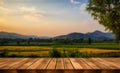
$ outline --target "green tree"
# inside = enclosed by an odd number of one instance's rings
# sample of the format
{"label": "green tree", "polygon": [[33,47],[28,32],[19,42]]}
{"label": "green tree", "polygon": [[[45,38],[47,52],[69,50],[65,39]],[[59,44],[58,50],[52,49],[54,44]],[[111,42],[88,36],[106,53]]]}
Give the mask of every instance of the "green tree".
{"label": "green tree", "polygon": [[116,35],[116,39],[120,41],[120,0],[88,0],[88,4],[86,10],[93,16],[96,21],[97,19],[99,23],[103,25],[106,29],[107,30],[111,31],[112,32]]}
{"label": "green tree", "polygon": [[18,44],[16,45],[20,45],[20,41],[15,42]]}
{"label": "green tree", "polygon": [[50,57],[60,58],[61,56],[61,52],[56,49],[52,49],[49,53]]}
{"label": "green tree", "polygon": [[84,41],[84,39],[82,38],[80,38],[80,42],[83,43]]}
{"label": "green tree", "polygon": [[64,50],[63,48],[63,57],[67,57],[66,52],[65,48]]}
{"label": "green tree", "polygon": [[88,38],[88,44],[91,45],[92,43],[92,39],[90,38]]}
{"label": "green tree", "polygon": [[8,50],[6,49],[2,50],[0,52],[0,57],[7,57],[8,55]]}
{"label": "green tree", "polygon": [[79,57],[80,51],[79,53],[79,49],[75,48],[77,49],[69,50],[68,55],[70,57],[74,58],[77,57],[75,58]]}

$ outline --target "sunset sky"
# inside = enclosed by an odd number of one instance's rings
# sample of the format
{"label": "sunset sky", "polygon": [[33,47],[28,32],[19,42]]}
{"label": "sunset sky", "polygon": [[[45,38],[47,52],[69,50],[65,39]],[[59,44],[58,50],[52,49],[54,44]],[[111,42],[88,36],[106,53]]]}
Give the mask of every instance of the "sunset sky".
{"label": "sunset sky", "polygon": [[14,32],[17,33],[28,35],[48,36],[54,36],[63,34],[67,34],[73,32],[84,32],[82,33],[91,32],[97,30],[99,30],[104,31],[104,27],[98,24],[98,22],[93,20],[93,19],[85,10],[85,8],[87,4],[87,0],[0,0],[0,31]]}

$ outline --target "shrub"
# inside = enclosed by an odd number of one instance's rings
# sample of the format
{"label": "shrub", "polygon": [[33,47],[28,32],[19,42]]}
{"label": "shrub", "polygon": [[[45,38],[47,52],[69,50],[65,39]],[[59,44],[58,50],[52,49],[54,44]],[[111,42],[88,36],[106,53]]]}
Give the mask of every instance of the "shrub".
{"label": "shrub", "polygon": [[8,57],[17,58],[24,58],[25,56],[21,54],[11,54],[9,55],[8,56]]}
{"label": "shrub", "polygon": [[78,49],[74,49],[76,50],[72,50],[68,51],[68,56],[71,57],[79,57],[79,53],[80,53]]}
{"label": "shrub", "polygon": [[49,52],[50,57],[54,57],[57,58],[61,57],[61,52],[56,49],[53,49],[50,51]]}
{"label": "shrub", "polygon": [[2,50],[0,53],[0,57],[7,57],[8,55],[8,50],[6,49]]}
{"label": "shrub", "polygon": [[19,56],[16,54],[12,54],[8,56],[10,57],[14,57],[14,58]]}
{"label": "shrub", "polygon": [[34,54],[30,54],[32,55],[28,55],[28,57],[35,58],[39,57],[41,56]]}
{"label": "shrub", "polygon": [[65,57],[63,58],[67,57],[67,53],[66,49],[63,49],[61,55],[62,53],[62,57]]}

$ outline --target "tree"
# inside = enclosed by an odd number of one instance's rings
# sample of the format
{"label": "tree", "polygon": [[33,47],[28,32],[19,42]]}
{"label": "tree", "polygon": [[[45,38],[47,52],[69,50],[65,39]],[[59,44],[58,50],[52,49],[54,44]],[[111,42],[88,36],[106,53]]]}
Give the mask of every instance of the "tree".
{"label": "tree", "polygon": [[8,50],[6,49],[2,50],[0,52],[0,57],[7,57],[8,55]]}
{"label": "tree", "polygon": [[66,50],[64,48],[63,50],[63,57],[67,57],[66,54]]}
{"label": "tree", "polygon": [[86,10],[93,16],[95,20],[99,20],[97,21],[104,26],[106,30],[108,30],[115,34],[117,40],[120,41],[120,0],[89,0],[88,3]]}
{"label": "tree", "polygon": [[15,42],[18,44],[16,45],[20,45],[20,41]]}
{"label": "tree", "polygon": [[92,39],[90,38],[88,38],[88,44],[91,45],[92,43]]}
{"label": "tree", "polygon": [[49,53],[50,57],[59,58],[61,57],[61,52],[56,49],[52,49]]}
{"label": "tree", "polygon": [[84,39],[82,38],[80,38],[80,42],[83,43],[84,41]]}

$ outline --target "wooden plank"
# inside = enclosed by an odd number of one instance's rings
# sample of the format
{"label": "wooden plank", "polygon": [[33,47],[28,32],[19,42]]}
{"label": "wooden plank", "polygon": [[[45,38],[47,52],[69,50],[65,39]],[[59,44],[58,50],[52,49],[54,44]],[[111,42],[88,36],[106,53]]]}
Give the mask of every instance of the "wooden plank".
{"label": "wooden plank", "polygon": [[41,61],[42,62],[44,58],[41,58],[37,60],[37,61],[27,68],[28,69],[37,69],[37,68],[41,63],[42,65]]}
{"label": "wooden plank", "polygon": [[78,58],[79,62],[79,64],[83,67],[81,68],[87,69],[91,69],[91,68],[88,64],[83,61],[83,58]]}
{"label": "wooden plank", "polygon": [[86,58],[82,59],[82,60],[92,68],[90,69],[100,69],[100,67],[98,67],[95,63],[90,60],[90,58]]}
{"label": "wooden plank", "polygon": [[18,59],[12,58],[6,58],[3,60],[4,64],[0,65],[0,68],[3,69],[6,67],[7,67],[14,62],[15,64],[17,60],[18,62]]}
{"label": "wooden plank", "polygon": [[120,59],[118,58],[104,58],[104,60],[112,62],[115,64],[116,64],[120,66]]}
{"label": "wooden plank", "polygon": [[5,66],[9,64],[10,63],[4,62],[1,64],[0,65],[0,69],[1,69]]}
{"label": "wooden plank", "polygon": [[2,68],[2,66],[3,66],[7,63],[5,58],[1,58],[0,61],[0,68]]}
{"label": "wooden plank", "polygon": [[119,58],[2,58],[4,59],[0,59],[0,73],[120,73],[120,64],[119,60],[120,60]]}
{"label": "wooden plank", "polygon": [[8,64],[1,69],[9,69],[13,66],[22,62],[22,60],[25,60],[20,58],[18,59],[14,59],[10,60],[13,62],[6,62],[10,64]]}
{"label": "wooden plank", "polygon": [[37,58],[28,58],[30,59],[21,66],[22,67],[16,68],[19,69],[26,69],[38,60]]}
{"label": "wooden plank", "polygon": [[83,69],[83,67],[79,64],[79,60],[76,58],[70,58],[70,60],[75,70],[76,69]]}
{"label": "wooden plank", "polygon": [[72,64],[69,58],[64,58],[65,69],[72,69],[70,70],[74,69]]}
{"label": "wooden plank", "polygon": [[56,66],[56,69],[64,69],[64,65],[63,58],[58,58]]}
{"label": "wooden plank", "polygon": [[120,58],[105,58],[103,59],[107,59],[115,61],[120,63]]}
{"label": "wooden plank", "polygon": [[50,62],[46,69],[56,69],[56,66],[57,58],[53,58]]}
{"label": "wooden plank", "polygon": [[51,60],[51,58],[45,58],[41,61],[41,65],[40,63],[39,66],[35,69],[46,69]]}
{"label": "wooden plank", "polygon": [[6,63],[6,62],[1,61],[0,63],[0,67]]}
{"label": "wooden plank", "polygon": [[17,69],[27,62],[28,62],[29,58],[22,58],[24,59],[17,61],[19,62],[9,68],[10,69]]}
{"label": "wooden plank", "polygon": [[91,62],[92,62],[99,67],[101,68],[99,69],[112,69],[110,66],[96,58],[91,58]]}
{"label": "wooden plank", "polygon": [[97,58],[101,61],[104,62],[110,66],[108,67],[111,67],[113,69],[120,69],[120,66],[114,63],[107,61],[103,58]]}

